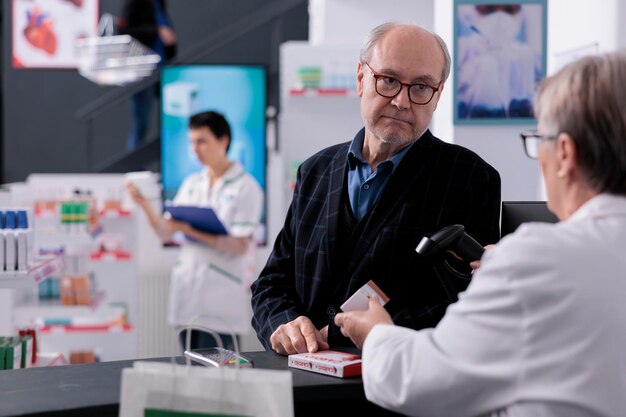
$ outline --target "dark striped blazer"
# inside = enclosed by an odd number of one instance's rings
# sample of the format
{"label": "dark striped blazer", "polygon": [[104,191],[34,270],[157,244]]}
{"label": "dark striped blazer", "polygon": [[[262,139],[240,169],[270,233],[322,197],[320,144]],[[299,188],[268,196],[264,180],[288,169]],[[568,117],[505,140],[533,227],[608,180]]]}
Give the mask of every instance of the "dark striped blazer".
{"label": "dark striped blazer", "polygon": [[482,244],[495,243],[499,237],[500,179],[498,172],[473,152],[460,146],[444,143],[427,131],[406,154],[362,226],[362,233],[348,257],[338,258],[338,226],[344,201],[349,142],[326,148],[305,161],[299,168],[293,199],[286,218],[266,265],[252,286],[253,327],[265,348],[270,349],[270,337],[277,327],[302,315],[309,317],[319,330],[329,323],[329,342],[339,333],[332,319],[342,303],[371,278],[391,299],[386,306],[396,324],[416,329],[436,326],[447,306],[456,300],[456,294],[451,295],[434,269],[416,254],[415,248],[424,235],[433,233],[450,224],[464,224],[467,232]]}

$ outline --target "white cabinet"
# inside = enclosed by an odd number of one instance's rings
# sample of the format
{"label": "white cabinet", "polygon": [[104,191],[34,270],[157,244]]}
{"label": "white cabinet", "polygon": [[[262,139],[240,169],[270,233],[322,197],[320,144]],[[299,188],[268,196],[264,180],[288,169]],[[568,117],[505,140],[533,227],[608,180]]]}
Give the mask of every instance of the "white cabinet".
{"label": "white cabinet", "polygon": [[[137,324],[139,311],[136,248],[138,228],[136,215],[124,206],[124,175],[88,175],[69,174],[65,175],[32,175],[20,190],[18,205],[34,208],[35,253],[59,254],[63,260],[61,272],[48,274],[59,280],[59,290],[50,290],[51,299],[41,299],[35,283],[36,279],[31,279],[30,289],[10,290],[5,296],[9,310],[0,320],[16,334],[18,328],[35,327],[38,331],[39,352],[60,352],[68,358],[71,351],[93,350],[101,361],[129,359],[138,357]],[[89,220],[81,223],[58,204],[63,201],[83,201],[89,200]],[[53,283],[52,278],[45,281],[47,285]],[[63,216],[71,220],[62,222]]]}
{"label": "white cabinet", "polygon": [[[285,164],[284,173],[286,188],[285,200],[288,204],[291,199],[291,191],[294,184],[297,167],[307,158],[326,147],[352,140],[363,124],[360,114],[360,100],[356,92],[357,65],[359,58],[359,45],[334,46],[326,45],[312,46],[306,42],[294,41],[282,44],[280,50],[281,88],[281,111],[279,117],[279,141]],[[317,84],[310,79],[302,79],[306,73],[320,71]]]}

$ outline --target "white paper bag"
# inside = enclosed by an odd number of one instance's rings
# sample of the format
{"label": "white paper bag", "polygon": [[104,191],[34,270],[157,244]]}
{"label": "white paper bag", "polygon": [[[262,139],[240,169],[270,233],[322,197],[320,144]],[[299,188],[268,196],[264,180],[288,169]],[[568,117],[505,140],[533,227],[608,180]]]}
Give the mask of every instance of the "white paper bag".
{"label": "white paper bag", "polygon": [[119,417],[130,417],[171,416],[180,415],[209,416],[213,415],[275,417],[294,417],[292,376],[290,371],[227,367],[215,368],[196,366],[187,366],[167,363],[139,361],[131,368],[123,369],[122,377]]}

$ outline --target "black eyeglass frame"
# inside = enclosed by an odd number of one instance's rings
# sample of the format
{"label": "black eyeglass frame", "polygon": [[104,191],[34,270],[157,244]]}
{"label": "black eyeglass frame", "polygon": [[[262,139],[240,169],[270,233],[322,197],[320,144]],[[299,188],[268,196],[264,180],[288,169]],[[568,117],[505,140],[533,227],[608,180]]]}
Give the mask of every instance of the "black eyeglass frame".
{"label": "black eyeglass frame", "polygon": [[[407,94],[410,102],[417,105],[426,105],[431,102],[436,92],[440,90],[440,82],[437,87],[434,87],[424,83],[413,83],[415,84],[404,83],[397,79],[393,77],[376,72],[367,62],[363,62],[363,65],[367,67],[375,80],[374,87],[375,85],[375,91],[381,96],[387,98],[394,98],[401,92],[403,87],[407,87]],[[394,81],[400,84],[397,92],[392,95],[387,95],[383,94],[378,91],[378,80],[383,77]],[[414,101],[411,97],[411,88],[415,86],[427,87],[433,91],[430,97],[427,101],[422,103]]]}
{"label": "black eyeglass frame", "polygon": [[555,140],[558,136],[558,134],[542,134],[536,130],[531,130],[520,132],[520,137],[522,140],[524,149],[526,156],[532,159],[537,159],[538,155],[528,149],[532,146],[529,139],[538,139],[537,146],[542,142],[550,140]]}

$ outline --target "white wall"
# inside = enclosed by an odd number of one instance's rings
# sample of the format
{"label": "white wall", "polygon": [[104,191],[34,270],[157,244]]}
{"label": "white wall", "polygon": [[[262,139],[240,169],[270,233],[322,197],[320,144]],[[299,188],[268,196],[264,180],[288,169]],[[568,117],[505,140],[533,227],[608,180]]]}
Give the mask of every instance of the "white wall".
{"label": "white wall", "polygon": [[[454,134],[452,122],[453,115],[452,111],[453,107],[453,79],[454,75],[452,71],[444,86],[439,102],[431,123],[431,129],[438,138],[447,142],[453,142],[453,136]],[[433,27],[432,30],[442,37],[448,46],[451,56],[452,54],[453,24],[452,16],[453,8],[452,1],[437,1],[434,5]]]}
{"label": "white wall", "polygon": [[[563,53],[596,43],[600,52],[616,50],[620,43],[619,38],[619,31],[624,22],[619,19],[619,9],[625,7],[622,0],[549,0],[548,5],[548,70],[549,74],[555,72],[557,61],[556,56]],[[624,44],[624,39],[620,44]]]}
{"label": "white wall", "polygon": [[[543,193],[540,173],[536,162],[529,159],[525,156],[519,136],[519,132],[528,128],[528,125],[486,126],[453,126],[452,102],[454,81],[450,77],[433,121],[433,132],[443,139],[451,138],[453,142],[474,150],[499,171],[502,178],[502,200],[534,200],[543,198]],[[548,0],[548,75],[557,69],[557,55],[596,43],[599,51],[609,51],[626,45],[626,31],[621,23],[626,17],[626,3],[618,0]],[[434,28],[446,41],[451,50],[453,43],[453,1],[437,1],[435,7]]]}
{"label": "white wall", "polygon": [[622,49],[626,47],[626,25],[622,24],[626,21],[626,2],[616,0],[617,6],[617,10],[613,17],[613,19],[617,28],[617,32],[615,37],[617,40],[616,48]]}
{"label": "white wall", "polygon": [[377,0],[309,0],[309,40],[312,45],[341,43],[361,45],[364,38],[370,30],[377,25],[389,21],[418,24],[432,31],[433,25],[433,18],[434,0],[387,0],[383,1]]}

